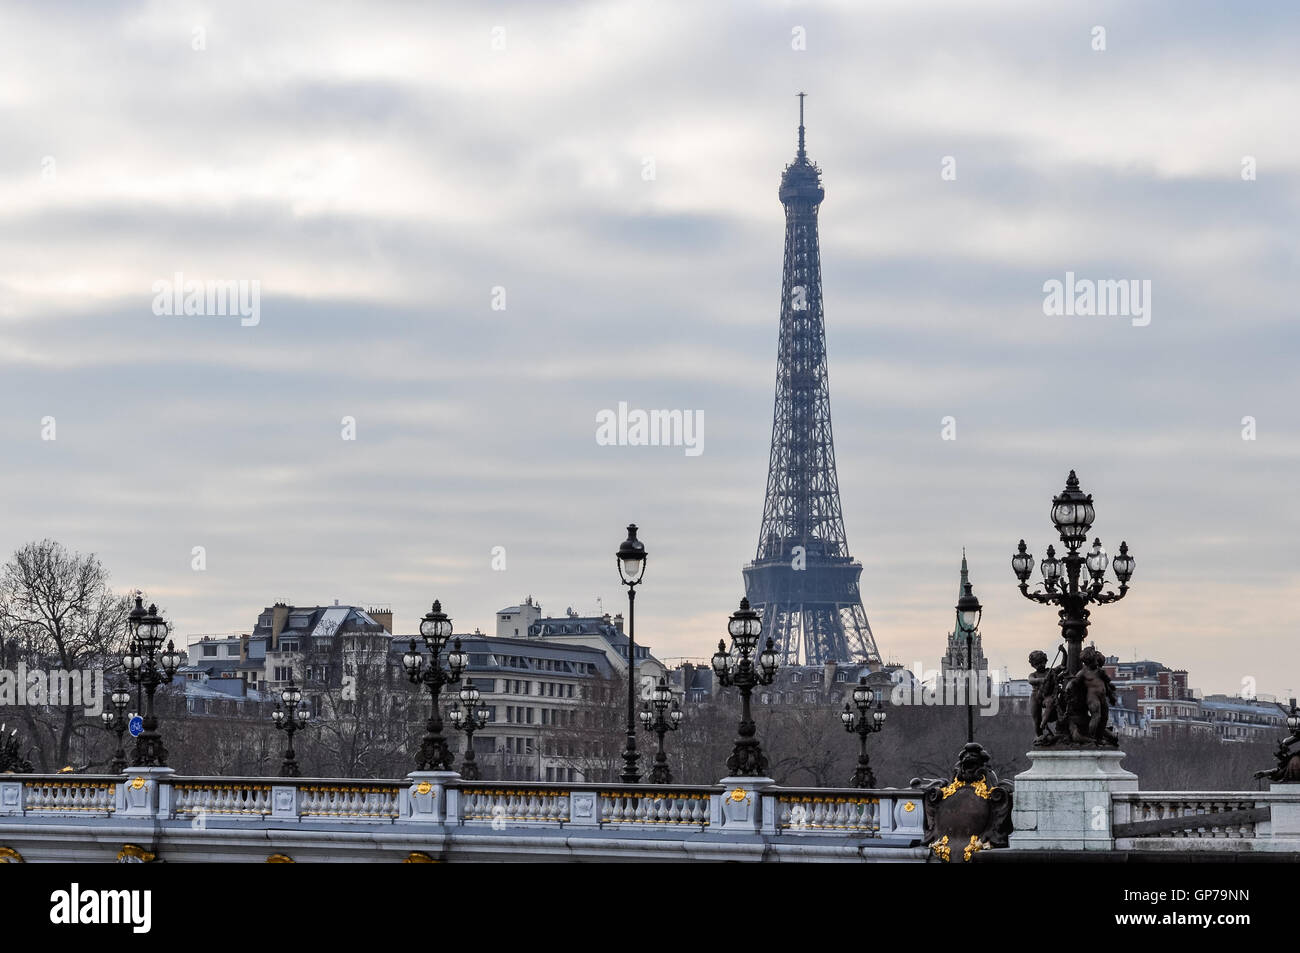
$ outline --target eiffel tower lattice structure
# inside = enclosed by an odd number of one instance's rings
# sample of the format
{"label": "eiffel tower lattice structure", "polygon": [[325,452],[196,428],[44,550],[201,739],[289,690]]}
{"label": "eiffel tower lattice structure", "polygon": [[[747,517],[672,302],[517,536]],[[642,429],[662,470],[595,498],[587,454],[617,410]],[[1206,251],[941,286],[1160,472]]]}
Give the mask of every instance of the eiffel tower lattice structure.
{"label": "eiffel tower lattice structure", "polygon": [[882,662],[862,604],[859,585],[862,566],[849,555],[841,508],[831,423],[818,232],[818,209],[824,197],[820,169],[807,157],[801,92],[797,155],[783,172],[779,193],[786,219],[778,361],[769,470],[763,516],[755,559],[743,570],[748,600],[763,615],[763,638],[772,637],[782,665],[866,661],[875,668]]}

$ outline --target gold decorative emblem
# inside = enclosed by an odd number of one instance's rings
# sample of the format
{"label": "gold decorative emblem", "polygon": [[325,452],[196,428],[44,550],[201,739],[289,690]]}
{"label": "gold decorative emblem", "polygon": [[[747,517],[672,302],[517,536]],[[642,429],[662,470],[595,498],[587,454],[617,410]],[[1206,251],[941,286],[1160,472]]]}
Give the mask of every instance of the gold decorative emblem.
{"label": "gold decorative emblem", "polygon": [[422,795],[427,795],[432,789],[431,784],[427,781],[420,781],[416,788],[417,794]]}
{"label": "gold decorative emblem", "polygon": [[117,854],[117,863],[148,863],[155,860],[156,855],[134,844],[124,844]]}
{"label": "gold decorative emblem", "polygon": [[910,813],[915,811],[915,804],[911,801],[907,801],[904,806],[904,812]]}
{"label": "gold decorative emblem", "polygon": [[401,863],[436,863],[427,853],[416,851],[412,851]]}
{"label": "gold decorative emblem", "polygon": [[0,847],[0,863],[25,863],[24,859],[20,853],[16,850],[8,847]]}
{"label": "gold decorative emblem", "polygon": [[988,842],[980,841],[977,835],[971,835],[970,842],[963,850],[963,861],[969,862],[973,854],[990,846]]}
{"label": "gold decorative emblem", "polygon": [[740,788],[735,788],[730,794],[731,799],[735,802],[740,802],[746,799],[746,792]]}
{"label": "gold decorative emblem", "polygon": [[981,778],[971,785],[956,779],[951,783],[941,789],[942,798],[945,799],[952,795],[960,788],[970,786],[975,794],[981,798],[987,800],[991,795],[994,789],[989,786],[984,778]]}
{"label": "gold decorative emblem", "polygon": [[130,785],[133,789],[138,790],[142,789],[146,783],[143,777],[137,776],[131,780]]}
{"label": "gold decorative emblem", "polygon": [[946,863],[950,861],[951,848],[948,845],[949,839],[948,835],[944,835],[941,840],[931,845],[931,848],[934,854],[941,858],[942,861]]}
{"label": "gold decorative emblem", "polygon": [[268,863],[295,863],[295,861],[290,857],[284,854],[277,853],[268,856],[265,862]]}

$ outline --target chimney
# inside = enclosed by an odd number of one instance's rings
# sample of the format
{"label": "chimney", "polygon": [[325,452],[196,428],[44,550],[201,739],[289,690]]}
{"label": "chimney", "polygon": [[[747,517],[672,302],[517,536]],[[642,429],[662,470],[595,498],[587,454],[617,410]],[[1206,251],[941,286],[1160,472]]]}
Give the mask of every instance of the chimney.
{"label": "chimney", "polygon": [[618,633],[623,634],[624,630],[623,626],[624,620],[623,614],[619,613],[613,617],[613,625]]}
{"label": "chimney", "polygon": [[286,626],[289,610],[286,604],[278,601],[272,608],[271,643],[270,647],[272,651],[279,651],[278,643],[280,635]]}
{"label": "chimney", "polygon": [[246,634],[240,635],[240,662],[243,663],[248,661],[248,649],[250,636]]}
{"label": "chimney", "polygon": [[373,608],[368,610],[367,614],[378,623],[391,635],[393,632],[393,614],[391,609],[377,609]]}

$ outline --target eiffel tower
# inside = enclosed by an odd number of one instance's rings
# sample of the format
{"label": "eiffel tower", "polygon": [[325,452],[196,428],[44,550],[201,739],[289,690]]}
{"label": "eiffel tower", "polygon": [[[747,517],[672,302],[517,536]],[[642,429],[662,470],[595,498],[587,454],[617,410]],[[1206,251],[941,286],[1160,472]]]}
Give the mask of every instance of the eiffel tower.
{"label": "eiffel tower", "polygon": [[755,560],[743,569],[748,600],[762,615],[765,638],[771,636],[782,664],[865,661],[877,667],[881,660],[860,597],[859,582],[862,566],[849,555],[841,509],[831,425],[817,220],[824,192],[820,182],[821,170],[806,156],[803,93],[799,94],[798,154],[783,172],[778,196],[785,208],[786,224],[778,362],[768,482]]}

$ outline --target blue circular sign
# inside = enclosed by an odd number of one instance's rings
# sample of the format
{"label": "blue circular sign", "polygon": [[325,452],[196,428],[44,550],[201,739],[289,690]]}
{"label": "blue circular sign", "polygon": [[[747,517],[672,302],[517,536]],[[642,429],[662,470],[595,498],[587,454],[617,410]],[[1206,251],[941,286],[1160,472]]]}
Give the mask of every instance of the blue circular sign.
{"label": "blue circular sign", "polygon": [[133,716],[128,723],[128,729],[132,737],[138,737],[143,731],[143,719],[139,716]]}

